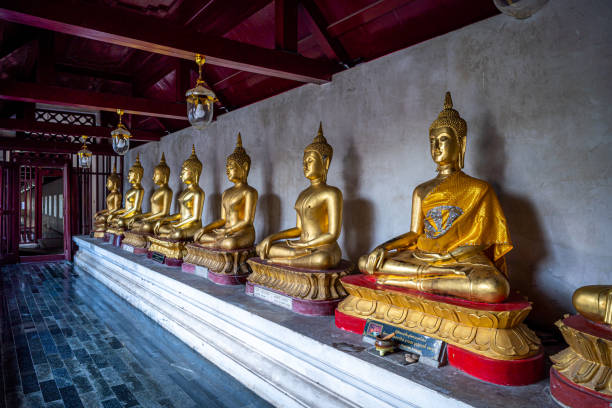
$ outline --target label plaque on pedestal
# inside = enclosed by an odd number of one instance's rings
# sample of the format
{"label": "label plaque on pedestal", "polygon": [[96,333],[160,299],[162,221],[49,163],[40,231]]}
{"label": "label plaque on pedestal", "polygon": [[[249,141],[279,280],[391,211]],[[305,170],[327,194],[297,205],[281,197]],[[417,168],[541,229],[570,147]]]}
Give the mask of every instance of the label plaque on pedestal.
{"label": "label plaque on pedestal", "polygon": [[413,353],[419,354],[421,357],[419,361],[429,365],[439,366],[444,363],[446,351],[446,342],[425,335],[400,328],[381,322],[373,320],[367,320],[363,334],[365,340],[373,343],[377,335],[385,336],[395,332],[393,339],[396,342],[399,349]]}
{"label": "label plaque on pedestal", "polygon": [[205,278],[208,278],[208,268],[199,265],[195,265],[195,269],[194,274]]}
{"label": "label plaque on pedestal", "polygon": [[285,308],[291,310],[292,310],[292,300],[290,297],[286,296],[270,291],[258,286],[254,286],[253,294],[254,296],[265,300],[269,302]]}
{"label": "label plaque on pedestal", "polygon": [[151,259],[156,262],[163,264],[165,260],[165,255],[162,254],[157,252],[152,252],[152,256]]}
{"label": "label plaque on pedestal", "polygon": [[134,247],[130,245],[124,244],[122,244],[122,249],[128,252],[133,253],[134,253]]}

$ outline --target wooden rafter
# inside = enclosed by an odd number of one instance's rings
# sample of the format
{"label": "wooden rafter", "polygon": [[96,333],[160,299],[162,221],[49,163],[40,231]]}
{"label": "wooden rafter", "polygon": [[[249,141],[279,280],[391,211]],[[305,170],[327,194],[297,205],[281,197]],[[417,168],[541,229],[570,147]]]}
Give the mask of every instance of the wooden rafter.
{"label": "wooden rafter", "polygon": [[4,0],[0,2],[0,19],[82,37],[190,60],[194,59],[196,53],[201,53],[207,56],[207,63],[220,66],[303,82],[324,83],[330,80],[332,74],[338,70],[335,65],[325,61],[312,60],[295,54],[262,48],[221,37],[200,34],[196,31],[170,24],[163,20],[130,12],[92,4],[83,5],[61,0],[49,1],[23,0],[17,1]]}
{"label": "wooden rafter", "polygon": [[185,104],[112,94],[80,90],[34,83],[7,81],[0,81],[0,99],[24,102],[41,103],[78,107],[96,110],[114,111],[118,108],[123,109],[126,113],[186,120],[186,109]]}
{"label": "wooden rafter", "polygon": [[277,49],[293,52],[297,52],[297,44],[298,40],[297,35],[298,11],[298,4],[297,0],[274,0],[275,12],[275,44]]}
{"label": "wooden rafter", "polygon": [[[0,129],[15,131],[52,134],[76,136],[86,135],[91,137],[110,138],[110,133],[112,129],[104,126],[94,126],[66,124],[43,122],[25,119],[0,119]],[[130,129],[132,136],[132,140],[137,141],[159,141],[162,135],[158,133],[140,130]]]}
{"label": "wooden rafter", "polygon": [[315,0],[300,0],[300,1],[311,21],[311,30],[326,53],[329,57],[330,52],[334,54],[336,58],[346,66],[350,66],[352,65],[348,54],[338,39],[330,35],[327,29],[328,24],[324,16],[314,1]]}

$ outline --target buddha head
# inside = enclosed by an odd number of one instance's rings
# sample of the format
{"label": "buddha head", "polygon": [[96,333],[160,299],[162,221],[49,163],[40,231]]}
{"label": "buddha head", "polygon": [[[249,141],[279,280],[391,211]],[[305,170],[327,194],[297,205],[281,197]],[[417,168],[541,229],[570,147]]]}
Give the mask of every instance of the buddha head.
{"label": "buddha head", "polygon": [[232,154],[227,157],[226,164],[226,172],[229,180],[235,183],[242,182],[246,182],[250,170],[251,160],[242,145],[241,134],[238,132],[236,146]]}
{"label": "buddha head", "polygon": [[192,145],[192,151],[191,155],[182,165],[180,177],[182,182],[188,185],[193,184],[198,184],[202,169],[202,165],[201,161],[197,157],[195,150],[195,145]]}
{"label": "buddha head", "polygon": [[431,153],[433,160],[437,164],[439,169],[443,166],[457,166],[457,170],[463,168],[466,146],[467,126],[466,121],[462,119],[457,111],[453,109],[453,104],[450,92],[446,92],[444,107],[436,119],[431,125],[429,130],[429,134]]}
{"label": "buddha head", "polygon": [[157,185],[163,185],[168,183],[170,173],[170,169],[166,163],[164,154],[163,152],[159,164],[154,168],[153,177],[153,182]]}
{"label": "buddha head", "polygon": [[312,143],[307,146],[304,151],[303,162],[303,168],[305,177],[311,180],[321,179],[325,182],[333,154],[333,150],[332,146],[328,144],[326,139],[323,134],[322,123],[320,123],[319,129]]}
{"label": "buddha head", "polygon": [[121,180],[119,176],[116,171],[116,165],[115,165],[111,174],[108,176],[106,185],[108,190],[111,191],[118,191]]}
{"label": "buddha head", "polygon": [[136,161],[135,162],[128,172],[128,182],[132,184],[137,184],[141,181],[144,174],[144,170],[139,160],[139,153],[137,153]]}

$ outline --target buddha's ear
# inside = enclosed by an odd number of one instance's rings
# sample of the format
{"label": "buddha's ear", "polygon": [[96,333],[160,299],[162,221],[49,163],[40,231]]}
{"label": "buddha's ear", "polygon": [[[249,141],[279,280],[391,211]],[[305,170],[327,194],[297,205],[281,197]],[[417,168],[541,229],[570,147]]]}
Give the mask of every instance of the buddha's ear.
{"label": "buddha's ear", "polygon": [[330,163],[331,161],[329,156],[325,155],[322,156],[322,157],[325,168],[327,170],[329,169]]}
{"label": "buddha's ear", "polygon": [[250,164],[247,162],[245,162],[241,164],[241,166],[244,172],[245,178],[245,180],[247,176],[248,176],[250,168]]}

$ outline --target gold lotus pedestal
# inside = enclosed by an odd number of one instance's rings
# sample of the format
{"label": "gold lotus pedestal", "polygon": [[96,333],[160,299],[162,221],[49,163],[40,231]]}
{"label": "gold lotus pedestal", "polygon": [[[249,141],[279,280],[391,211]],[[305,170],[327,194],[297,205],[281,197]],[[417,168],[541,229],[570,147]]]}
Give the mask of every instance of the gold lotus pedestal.
{"label": "gold lotus pedestal", "polygon": [[226,250],[222,249],[205,247],[195,243],[190,243],[185,246],[186,251],[182,267],[182,271],[188,273],[192,273],[206,278],[215,283],[223,285],[239,285],[245,283],[249,274],[251,273],[247,260],[255,256],[255,247],[241,248],[233,250]]}
{"label": "gold lotus pedestal", "polygon": [[185,246],[188,241],[182,240],[176,240],[152,236],[148,236],[147,239],[149,243],[147,256],[158,262],[163,263],[169,266],[178,267],[182,265],[185,251]]}
{"label": "gold lotus pedestal", "polygon": [[338,304],[347,294],[339,280],[353,271],[355,265],[344,259],[336,268],[324,270],[313,270],[276,264],[254,257],[246,262],[251,266],[252,272],[248,277],[246,288],[246,294],[258,297],[304,315],[332,315]]}
{"label": "gold lotus pedestal", "polygon": [[531,303],[515,296],[496,304],[476,302],[375,283],[375,278],[365,275],[346,276],[341,281],[349,296],[337,306],[335,321],[337,327],[363,335],[367,321],[373,321],[397,327],[444,341],[448,344],[448,359],[450,364],[482,380],[503,385],[526,385],[540,380],[544,373],[544,358],[539,338],[523,322],[531,310]]}
{"label": "gold lotus pedestal", "polygon": [[550,357],[554,364],[550,370],[550,390],[553,398],[563,406],[579,408],[583,407],[608,408],[612,405],[612,328],[605,324],[591,321],[580,315],[566,316],[556,323],[569,347]]}
{"label": "gold lotus pedestal", "polygon": [[125,231],[122,243],[122,249],[135,254],[146,254],[149,243],[146,237],[150,236],[149,234],[141,233],[133,231]]}

